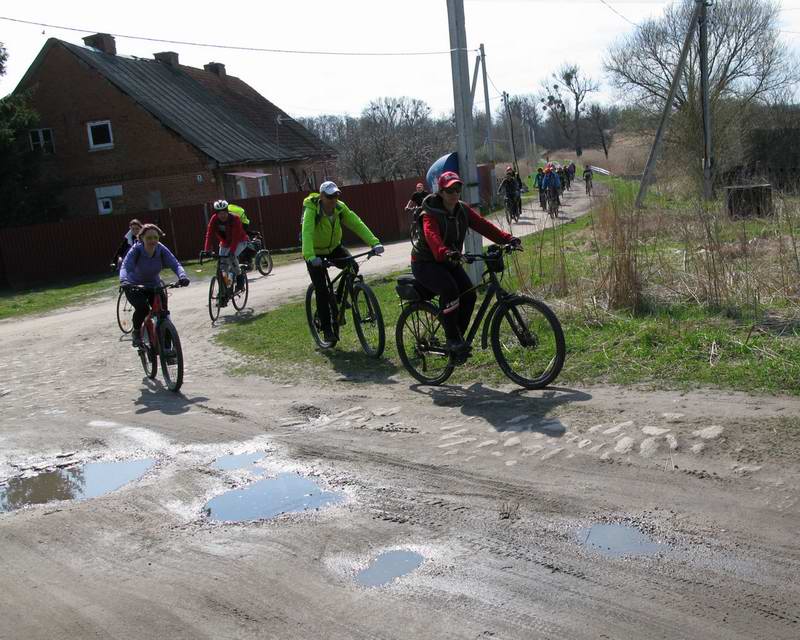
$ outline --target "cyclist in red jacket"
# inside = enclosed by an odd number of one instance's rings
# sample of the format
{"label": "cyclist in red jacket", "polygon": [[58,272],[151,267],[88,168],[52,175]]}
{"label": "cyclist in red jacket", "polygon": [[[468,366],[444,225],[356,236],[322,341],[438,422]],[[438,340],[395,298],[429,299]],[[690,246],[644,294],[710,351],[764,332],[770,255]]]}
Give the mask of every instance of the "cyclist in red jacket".
{"label": "cyclist in red jacket", "polygon": [[[217,200],[213,205],[215,213],[209,221],[205,238],[204,253],[209,254],[212,248],[212,238],[216,237],[219,243],[219,256],[235,255],[240,263],[245,262],[250,258],[252,250],[248,248],[249,238],[239,217],[230,213],[228,209],[228,202],[224,200]],[[236,286],[237,291],[243,289],[245,274],[241,271],[237,277]]]}

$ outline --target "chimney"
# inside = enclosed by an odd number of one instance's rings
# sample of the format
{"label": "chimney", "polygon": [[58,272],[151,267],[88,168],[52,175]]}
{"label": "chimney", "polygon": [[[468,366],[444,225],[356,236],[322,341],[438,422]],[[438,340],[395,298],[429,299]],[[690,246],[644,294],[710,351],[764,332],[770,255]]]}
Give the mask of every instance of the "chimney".
{"label": "chimney", "polygon": [[219,77],[225,79],[226,75],[225,65],[221,63],[215,62],[211,62],[203,66],[205,70],[218,76]]}
{"label": "chimney", "polygon": [[94,48],[111,55],[116,55],[116,46],[114,37],[112,35],[104,33],[98,33],[82,38],[86,46]]}
{"label": "chimney", "polygon": [[154,59],[175,68],[179,67],[179,57],[177,52],[168,52],[162,52],[154,53]]}

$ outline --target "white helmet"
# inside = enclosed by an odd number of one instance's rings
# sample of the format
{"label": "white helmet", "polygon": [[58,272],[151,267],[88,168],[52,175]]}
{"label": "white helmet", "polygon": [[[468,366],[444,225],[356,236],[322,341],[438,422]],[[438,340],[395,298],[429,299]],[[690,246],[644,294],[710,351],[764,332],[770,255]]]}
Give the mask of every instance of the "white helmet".
{"label": "white helmet", "polygon": [[225,200],[218,200],[214,202],[213,207],[215,211],[222,211],[227,209],[229,205],[227,201]]}

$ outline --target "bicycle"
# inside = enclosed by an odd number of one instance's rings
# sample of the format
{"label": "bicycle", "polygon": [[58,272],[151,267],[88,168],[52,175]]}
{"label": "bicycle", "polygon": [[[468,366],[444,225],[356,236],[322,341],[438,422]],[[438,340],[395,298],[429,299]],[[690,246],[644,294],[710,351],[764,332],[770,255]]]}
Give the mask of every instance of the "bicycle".
{"label": "bicycle", "polygon": [[[463,259],[468,262],[483,261],[486,266],[483,276],[483,283],[486,287],[484,298],[465,335],[465,341],[470,350],[481,326],[481,348],[485,350],[490,342],[495,358],[503,373],[514,382],[527,389],[541,389],[554,381],[563,367],[566,351],[563,330],[555,313],[543,302],[534,298],[506,291],[501,284],[502,274],[505,269],[505,256],[515,249],[512,245],[491,245],[484,254],[464,254]],[[403,308],[397,322],[395,335],[398,353],[405,368],[415,379],[424,384],[437,385],[444,383],[455,370],[457,356],[447,348],[440,307],[431,302],[437,295],[423,287],[413,276],[404,276],[398,279],[396,289]]]}
{"label": "bicycle", "polygon": [[134,309],[130,304],[122,289],[120,289],[116,306],[116,314],[118,325],[123,334],[126,335],[132,332],[133,327],[132,320]]}
{"label": "bicycle", "polygon": [[508,225],[519,221],[521,208],[521,198],[517,197],[505,197],[505,214]]}
{"label": "bicycle", "polygon": [[547,195],[547,212],[551,218],[557,218],[558,216],[560,204],[560,199],[558,189],[554,187],[549,187]]}
{"label": "bicycle", "polygon": [[585,182],[585,187],[586,195],[592,197],[593,181],[591,177],[586,177],[584,178]]}
{"label": "bicycle", "polygon": [[307,289],[305,303],[307,320],[312,337],[318,346],[323,349],[332,348],[340,340],[340,327],[346,324],[345,311],[350,308],[356,333],[363,350],[368,355],[379,359],[385,348],[385,330],[382,313],[377,299],[371,288],[364,281],[363,276],[355,272],[356,259],[366,256],[368,260],[376,253],[371,250],[350,257],[341,272],[332,281],[327,271],[328,268],[342,262],[323,259],[323,263],[331,310],[332,329],[335,337],[331,343],[325,340],[322,327],[317,310],[315,290],[313,283]]}
{"label": "bicycle", "polygon": [[[220,309],[230,301],[236,310],[240,311],[245,308],[249,294],[249,282],[243,265],[239,264],[235,256],[230,255],[222,256],[200,252],[200,264],[202,265],[206,257],[217,259],[217,270],[210,283],[208,301],[208,309],[212,323],[216,322],[220,313]],[[236,289],[236,279],[240,273],[244,279],[244,286],[240,289]]]}
{"label": "bicycle", "polygon": [[173,283],[154,287],[149,287],[138,285],[125,285],[119,289],[138,289],[155,293],[152,305],[142,325],[140,335],[141,343],[137,351],[145,374],[150,380],[155,378],[159,360],[160,358],[162,374],[169,390],[175,392],[179,390],[183,381],[184,364],[180,339],[177,330],[171,320],[167,304],[166,290],[181,287],[180,283]]}
{"label": "bicycle", "polygon": [[259,273],[263,276],[268,276],[271,272],[273,268],[273,259],[269,250],[265,248],[264,239],[260,232],[254,231],[249,233],[250,237],[249,248],[255,253],[252,261],[247,264],[247,271],[251,270],[254,266]]}

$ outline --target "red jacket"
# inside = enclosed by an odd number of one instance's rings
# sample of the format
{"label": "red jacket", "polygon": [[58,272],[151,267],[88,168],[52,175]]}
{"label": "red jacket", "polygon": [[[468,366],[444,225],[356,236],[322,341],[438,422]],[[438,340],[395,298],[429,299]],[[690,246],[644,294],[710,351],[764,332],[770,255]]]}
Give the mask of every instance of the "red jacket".
{"label": "red jacket", "polygon": [[243,227],[242,223],[239,217],[229,213],[228,218],[224,223],[220,220],[216,212],[211,218],[208,225],[205,238],[204,251],[210,251],[212,247],[212,235],[216,236],[219,242],[221,247],[235,249],[240,242],[248,242],[249,238]]}
{"label": "red jacket", "polygon": [[[469,227],[496,243],[506,244],[510,242],[513,236],[504,231],[482,216],[469,206],[464,204],[468,214]],[[444,262],[447,258],[447,252],[452,248],[445,245],[438,222],[431,216],[425,215],[423,219],[423,228],[424,236],[437,262]]]}

